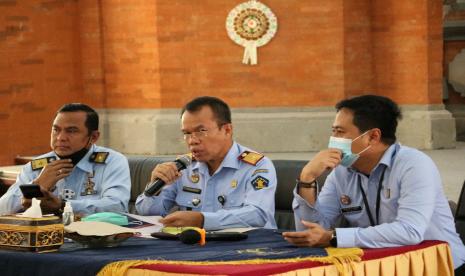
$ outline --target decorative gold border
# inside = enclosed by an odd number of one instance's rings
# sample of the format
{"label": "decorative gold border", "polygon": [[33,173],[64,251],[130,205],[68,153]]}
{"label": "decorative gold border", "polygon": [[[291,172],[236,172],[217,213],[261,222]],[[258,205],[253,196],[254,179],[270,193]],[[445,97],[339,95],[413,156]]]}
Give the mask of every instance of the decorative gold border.
{"label": "decorative gold border", "polygon": [[[59,245],[63,244],[64,236],[64,228],[62,224],[56,224],[40,226],[22,226],[16,225],[0,224],[0,247],[5,246],[13,247],[30,248],[34,248],[47,247]],[[35,244],[31,244],[34,240]]]}

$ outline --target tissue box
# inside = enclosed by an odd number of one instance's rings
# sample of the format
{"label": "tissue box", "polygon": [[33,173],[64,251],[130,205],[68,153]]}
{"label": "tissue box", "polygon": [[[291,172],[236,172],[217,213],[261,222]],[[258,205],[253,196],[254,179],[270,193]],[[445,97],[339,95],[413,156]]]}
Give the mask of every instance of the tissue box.
{"label": "tissue box", "polygon": [[11,216],[0,216],[0,248],[18,250],[24,251],[43,252],[57,251],[59,247],[63,244],[64,234],[64,227],[59,217],[55,216],[50,216],[39,218],[29,218],[10,215]]}

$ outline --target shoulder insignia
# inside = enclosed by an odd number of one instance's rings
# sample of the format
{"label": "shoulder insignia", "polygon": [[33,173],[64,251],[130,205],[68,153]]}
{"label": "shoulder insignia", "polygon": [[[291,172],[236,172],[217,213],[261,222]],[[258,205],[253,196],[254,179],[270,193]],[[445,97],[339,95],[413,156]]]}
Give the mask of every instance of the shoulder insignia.
{"label": "shoulder insignia", "polygon": [[264,158],[264,155],[263,155],[259,153],[249,151],[245,151],[237,158],[240,160],[244,162],[252,165],[255,166],[260,160]]}
{"label": "shoulder insignia", "polygon": [[31,162],[31,167],[33,171],[38,170],[43,168],[53,161],[57,160],[56,159],[56,157],[52,156],[51,157],[47,157],[33,160]]}
{"label": "shoulder insignia", "polygon": [[109,152],[93,152],[89,158],[89,161],[92,162],[99,164],[101,164],[105,163],[106,160],[109,155]]}
{"label": "shoulder insignia", "polygon": [[251,183],[254,189],[257,190],[259,190],[268,187],[269,183],[269,180],[261,176],[257,176],[257,177],[253,179]]}

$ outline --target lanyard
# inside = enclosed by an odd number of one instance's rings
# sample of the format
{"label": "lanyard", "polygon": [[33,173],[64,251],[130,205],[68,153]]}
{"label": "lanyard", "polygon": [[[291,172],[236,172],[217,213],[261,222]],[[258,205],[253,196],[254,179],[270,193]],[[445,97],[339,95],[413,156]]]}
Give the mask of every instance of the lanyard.
{"label": "lanyard", "polygon": [[365,191],[364,190],[361,183],[361,178],[359,174],[358,176],[358,182],[360,189],[361,190],[364,203],[371,225],[372,226],[378,225],[379,219],[380,199],[382,187],[382,184],[387,166],[385,166],[382,172],[379,182],[378,187],[378,191],[376,203],[376,225],[374,220],[370,209],[369,206]]}

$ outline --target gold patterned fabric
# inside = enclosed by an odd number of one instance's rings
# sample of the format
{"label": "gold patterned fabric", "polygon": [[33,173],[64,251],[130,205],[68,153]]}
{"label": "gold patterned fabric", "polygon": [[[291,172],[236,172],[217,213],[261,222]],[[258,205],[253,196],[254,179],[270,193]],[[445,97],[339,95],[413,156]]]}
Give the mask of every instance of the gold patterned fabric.
{"label": "gold patterned fabric", "polygon": [[[390,256],[386,256],[374,259],[355,262],[343,263],[343,272],[338,272],[336,265],[332,265],[316,264],[314,267],[298,269],[275,275],[296,276],[301,276],[305,275],[312,276],[332,276],[336,275],[359,276],[367,275],[374,276],[452,276],[454,273],[451,253],[449,247],[446,243],[441,243],[429,247]],[[146,276],[163,275],[193,275],[208,274],[207,269],[205,273],[185,273],[167,272],[135,268],[131,268],[124,274],[129,276],[142,275]],[[259,272],[254,273],[259,275]]]}
{"label": "gold patterned fabric", "polygon": [[10,216],[0,216],[0,248],[40,252],[56,251],[63,244],[64,236],[64,228],[59,217],[54,216],[39,218],[29,218]]}

